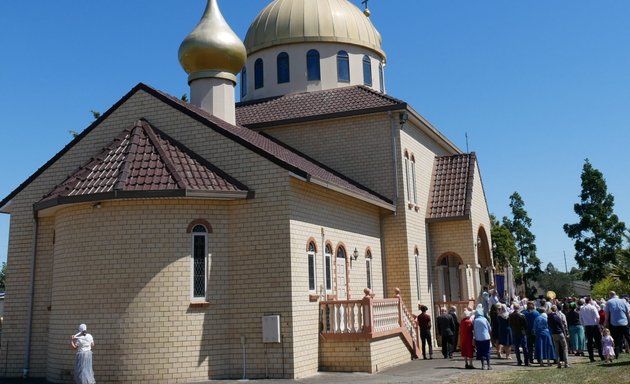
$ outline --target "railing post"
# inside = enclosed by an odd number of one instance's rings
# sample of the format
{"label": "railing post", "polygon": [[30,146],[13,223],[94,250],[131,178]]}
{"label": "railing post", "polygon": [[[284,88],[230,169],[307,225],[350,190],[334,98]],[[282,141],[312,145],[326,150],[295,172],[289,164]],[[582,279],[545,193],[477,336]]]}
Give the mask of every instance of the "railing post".
{"label": "railing post", "polygon": [[402,304],[402,300],[400,292],[401,292],[399,288],[397,286],[394,290],[395,292],[395,296],[398,300],[398,308],[399,326],[402,327],[403,327],[403,318],[402,320],[403,313]]}
{"label": "railing post", "polygon": [[363,333],[372,334],[373,332],[373,306],[371,292],[369,288],[364,288],[364,297],[362,300],[363,324]]}

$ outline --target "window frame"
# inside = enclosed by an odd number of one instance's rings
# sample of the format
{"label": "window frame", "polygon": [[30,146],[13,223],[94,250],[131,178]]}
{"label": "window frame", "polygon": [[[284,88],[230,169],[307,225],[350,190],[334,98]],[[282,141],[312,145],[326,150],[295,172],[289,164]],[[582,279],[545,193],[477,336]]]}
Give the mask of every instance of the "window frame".
{"label": "window frame", "polygon": [[383,93],[384,93],[384,69],[383,64],[381,61],[379,64],[379,78],[380,92]]}
{"label": "window frame", "polygon": [[371,66],[371,60],[369,56],[368,55],[364,55],[362,60],[363,72],[363,84],[366,86],[372,87],[373,83],[372,73]]}
{"label": "window frame", "polygon": [[[351,78],[350,74],[350,70],[349,55],[347,51],[341,50],[337,54],[337,76],[338,82],[349,83]],[[347,75],[347,79],[341,75]]]}
{"label": "window frame", "polygon": [[276,66],[277,72],[277,83],[279,84],[290,83],[290,60],[289,56],[287,52],[282,52],[277,55],[276,60],[277,68]]}
{"label": "window frame", "polygon": [[[307,253],[308,282],[308,289],[310,293],[317,293],[317,265],[316,261],[317,257],[317,252],[315,243],[311,240],[308,244]],[[312,286],[310,285],[312,281]]]}
{"label": "window frame", "polygon": [[373,288],[373,270],[372,255],[370,250],[368,249],[365,256],[366,260],[366,285],[371,291]]}
{"label": "window frame", "polygon": [[260,89],[264,87],[264,63],[262,59],[263,58],[259,58],[255,60],[254,67],[254,88],[256,89]]}
{"label": "window frame", "polygon": [[325,274],[325,285],[324,289],[327,294],[331,294],[333,290],[333,267],[332,263],[333,259],[333,251],[331,246],[328,243],[325,248],[324,254]]}
{"label": "window frame", "polygon": [[319,51],[315,49],[312,49],[307,52],[306,58],[307,70],[307,81],[321,81],[321,70],[320,55]]}
{"label": "window frame", "polygon": [[[196,224],[191,231],[191,261],[190,266],[191,270],[190,279],[190,301],[194,303],[207,302],[208,290],[209,259],[208,244],[208,228],[202,224]],[[196,242],[197,238],[203,238],[203,265],[204,269],[203,288],[203,296],[196,294],[195,279],[196,281],[197,276],[195,268],[196,267],[197,251],[197,244]],[[198,231],[199,227],[203,229],[203,231]]]}
{"label": "window frame", "polygon": [[244,66],[241,72],[241,96],[239,97],[243,98],[243,97],[247,96],[247,70]]}

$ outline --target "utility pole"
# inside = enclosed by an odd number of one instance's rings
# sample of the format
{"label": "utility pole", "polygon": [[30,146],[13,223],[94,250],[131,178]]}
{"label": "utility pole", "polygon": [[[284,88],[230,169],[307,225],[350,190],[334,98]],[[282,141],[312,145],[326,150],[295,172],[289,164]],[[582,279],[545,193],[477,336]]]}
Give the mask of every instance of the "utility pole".
{"label": "utility pole", "polygon": [[564,259],[565,269],[565,273],[569,273],[568,272],[566,257],[566,253],[567,252],[563,251]]}

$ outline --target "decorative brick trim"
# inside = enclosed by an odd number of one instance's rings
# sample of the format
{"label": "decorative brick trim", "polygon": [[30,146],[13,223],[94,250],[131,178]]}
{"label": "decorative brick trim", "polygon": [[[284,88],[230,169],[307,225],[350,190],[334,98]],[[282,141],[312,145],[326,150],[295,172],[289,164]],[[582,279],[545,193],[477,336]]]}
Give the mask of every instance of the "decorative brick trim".
{"label": "decorative brick trim", "polygon": [[192,233],[193,228],[197,225],[201,225],[205,226],[208,232],[209,233],[213,233],[213,230],[211,225],[207,220],[203,219],[196,219],[192,221],[191,221],[188,226],[186,230],[186,233]]}
{"label": "decorative brick trim", "polygon": [[309,237],[309,238],[306,243],[306,252],[309,252],[309,244],[312,242],[315,248],[315,253],[318,253],[317,242],[317,240],[313,237]]}

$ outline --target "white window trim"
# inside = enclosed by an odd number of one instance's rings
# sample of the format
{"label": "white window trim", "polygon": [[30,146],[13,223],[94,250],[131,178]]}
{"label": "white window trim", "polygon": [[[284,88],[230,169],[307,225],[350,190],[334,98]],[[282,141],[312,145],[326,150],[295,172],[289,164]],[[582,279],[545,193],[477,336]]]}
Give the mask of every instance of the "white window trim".
{"label": "white window trim", "polygon": [[[208,279],[210,254],[208,252],[208,233],[206,227],[206,232],[192,232],[191,243],[191,247],[190,276],[190,301],[194,303],[200,303],[207,302],[208,290]],[[205,262],[204,291],[204,297],[198,296],[200,297],[195,296],[194,289],[194,276],[195,278],[194,264],[195,238],[198,236],[204,236],[204,258]]]}
{"label": "white window trim", "polygon": [[[332,252],[330,253],[329,254],[328,249],[325,248],[324,253],[324,258],[325,272],[330,270],[330,274],[325,275],[325,286],[324,288],[327,294],[332,294],[333,282],[333,267],[332,263],[333,257]],[[330,288],[327,287],[330,286]]]}
{"label": "white window trim", "polygon": [[366,255],[366,276],[368,280],[366,283],[368,283],[366,287],[372,290],[374,285],[373,274],[373,268],[372,257],[371,253],[368,252]]}
{"label": "white window trim", "polygon": [[411,189],[410,168],[410,161],[409,157],[405,154],[405,175],[407,190],[407,202],[411,204],[411,196],[412,198]]}
{"label": "white window trim", "polygon": [[411,166],[412,178],[411,176],[412,181],[413,201],[414,204],[417,204],[417,198],[416,179],[416,174],[415,170],[416,166],[415,159],[409,161],[411,161]]}
{"label": "white window trim", "polygon": [[[316,293],[317,289],[317,261],[316,263],[317,258],[317,254],[316,252],[309,249],[307,252],[307,268],[309,268],[308,273],[307,280],[307,284],[309,284],[308,291],[309,289],[309,293]],[[313,287],[311,290],[310,283],[310,276],[311,272],[313,275]],[[311,258],[312,258],[313,262],[312,270],[308,265],[308,264]]]}
{"label": "white window trim", "polygon": [[419,255],[416,251],[414,254],[415,265],[416,279],[417,300],[420,301],[420,257]]}

